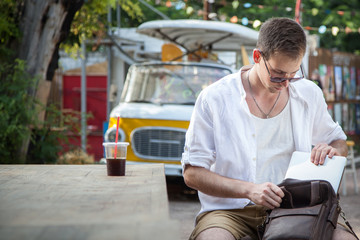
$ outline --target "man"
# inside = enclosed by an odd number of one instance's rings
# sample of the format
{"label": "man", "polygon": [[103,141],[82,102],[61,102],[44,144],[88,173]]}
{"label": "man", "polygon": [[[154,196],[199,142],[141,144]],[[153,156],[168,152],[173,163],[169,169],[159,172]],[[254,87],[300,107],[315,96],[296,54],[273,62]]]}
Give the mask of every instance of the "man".
{"label": "man", "polygon": [[[264,23],[260,30],[257,47],[253,52],[254,65],[244,67],[237,73],[227,76],[205,89],[198,97],[186,137],[185,149],[182,157],[183,175],[187,185],[198,190],[202,208],[196,220],[196,226],[189,239],[240,239],[247,236],[257,240],[256,227],[262,223],[265,217],[265,209],[279,207],[284,194],[277,184],[283,180],[293,151],[311,152],[311,161],[316,165],[323,164],[326,156],[347,155],[346,136],[339,125],[333,121],[328,112],[321,90],[312,82],[297,75],[306,49],[306,36],[301,26],[291,19],[283,18],[272,18]],[[352,239],[350,234],[344,231],[338,231],[333,235],[342,239]]]}

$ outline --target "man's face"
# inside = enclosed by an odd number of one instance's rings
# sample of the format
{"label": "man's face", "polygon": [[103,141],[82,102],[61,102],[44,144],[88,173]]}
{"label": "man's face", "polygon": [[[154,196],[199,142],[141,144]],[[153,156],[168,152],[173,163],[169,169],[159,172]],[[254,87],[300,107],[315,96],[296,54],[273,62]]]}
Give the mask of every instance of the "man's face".
{"label": "man's face", "polygon": [[[259,63],[260,73],[260,79],[262,83],[269,91],[274,93],[282,90],[283,89],[288,87],[290,81],[297,80],[302,77],[295,76],[300,69],[301,63],[303,58],[301,57],[297,59],[293,59],[281,53],[273,54],[267,61],[261,54],[261,58]],[[277,80],[279,82],[273,82]]]}

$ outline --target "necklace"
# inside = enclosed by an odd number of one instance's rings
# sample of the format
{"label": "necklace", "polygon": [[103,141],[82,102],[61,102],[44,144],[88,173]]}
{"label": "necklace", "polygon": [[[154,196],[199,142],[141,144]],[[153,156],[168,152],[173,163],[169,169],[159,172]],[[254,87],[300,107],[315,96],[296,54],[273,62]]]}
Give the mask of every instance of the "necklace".
{"label": "necklace", "polygon": [[270,110],[267,114],[261,109],[256,100],[253,94],[252,88],[249,80],[249,76],[250,70],[248,70],[247,73],[247,78],[250,90],[250,93],[257,107],[260,111],[265,117],[267,119],[268,119],[272,111],[276,105],[279,99],[281,92],[281,90],[279,93],[274,104]]}

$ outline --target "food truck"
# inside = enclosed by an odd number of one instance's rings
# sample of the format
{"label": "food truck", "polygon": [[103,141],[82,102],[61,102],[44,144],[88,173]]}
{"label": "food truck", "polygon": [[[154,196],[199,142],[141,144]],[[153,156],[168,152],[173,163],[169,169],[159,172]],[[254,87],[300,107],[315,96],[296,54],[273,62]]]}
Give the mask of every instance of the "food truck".
{"label": "food truck", "polygon": [[[197,96],[206,87],[225,76],[238,70],[241,66],[249,63],[249,55],[256,44],[258,32],[243,26],[231,23],[200,20],[157,20],[144,23],[137,28],[137,32],[151,37],[163,40],[161,60],[133,64],[128,71],[119,104],[111,110],[109,121],[109,126],[104,136],[105,142],[115,141],[117,120],[119,116],[118,141],[125,141],[130,143],[128,149],[127,164],[161,163],[165,164],[165,174],[171,176],[181,176],[182,170],[180,162],[184,146],[186,132]],[[233,53],[234,60],[229,64],[220,57],[225,52]]]}

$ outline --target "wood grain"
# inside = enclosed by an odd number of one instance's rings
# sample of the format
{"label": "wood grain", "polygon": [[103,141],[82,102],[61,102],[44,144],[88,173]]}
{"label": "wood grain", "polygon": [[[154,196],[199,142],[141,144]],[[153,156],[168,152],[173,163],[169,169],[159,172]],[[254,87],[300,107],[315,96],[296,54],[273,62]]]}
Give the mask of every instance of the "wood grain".
{"label": "wood grain", "polygon": [[155,164],[151,165],[127,165],[126,177],[107,177],[106,165],[0,165],[0,239],[178,239],[179,234],[177,223],[169,218],[169,211],[164,170],[163,164]]}

